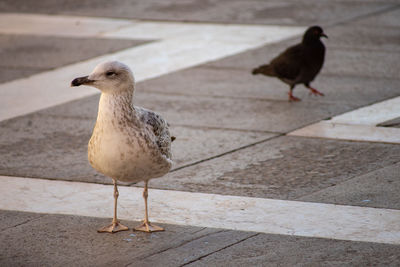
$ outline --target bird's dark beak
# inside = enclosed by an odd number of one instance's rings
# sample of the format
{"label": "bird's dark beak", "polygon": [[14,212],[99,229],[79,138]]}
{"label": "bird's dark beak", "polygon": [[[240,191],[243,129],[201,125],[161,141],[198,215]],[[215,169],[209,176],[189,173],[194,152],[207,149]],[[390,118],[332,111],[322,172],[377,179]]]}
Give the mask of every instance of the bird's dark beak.
{"label": "bird's dark beak", "polygon": [[328,37],[325,33],[321,33],[321,37],[324,37],[328,39]]}
{"label": "bird's dark beak", "polygon": [[71,87],[76,86],[84,85],[88,85],[94,82],[94,81],[89,79],[88,76],[83,76],[85,77],[79,77],[74,79],[71,83]]}

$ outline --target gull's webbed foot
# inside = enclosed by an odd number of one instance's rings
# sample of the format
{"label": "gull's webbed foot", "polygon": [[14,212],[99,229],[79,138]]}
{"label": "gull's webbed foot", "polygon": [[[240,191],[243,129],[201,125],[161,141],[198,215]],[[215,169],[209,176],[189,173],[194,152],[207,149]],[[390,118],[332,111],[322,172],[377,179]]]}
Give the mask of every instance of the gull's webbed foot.
{"label": "gull's webbed foot", "polygon": [[160,227],[156,225],[154,225],[149,222],[143,222],[142,224],[136,227],[134,227],[134,230],[138,231],[149,232],[149,233],[151,232],[164,231],[164,228]]}
{"label": "gull's webbed foot", "polygon": [[129,228],[128,227],[123,225],[117,221],[118,222],[113,222],[113,223],[109,225],[104,227],[97,230],[99,233],[106,232],[111,233],[115,233],[121,231],[129,230]]}

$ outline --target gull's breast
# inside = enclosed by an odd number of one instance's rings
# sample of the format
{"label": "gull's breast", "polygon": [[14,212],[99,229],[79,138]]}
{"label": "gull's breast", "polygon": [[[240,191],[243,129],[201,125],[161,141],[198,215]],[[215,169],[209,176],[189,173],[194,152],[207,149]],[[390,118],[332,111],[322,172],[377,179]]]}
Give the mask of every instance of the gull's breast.
{"label": "gull's breast", "polygon": [[162,176],[168,172],[171,166],[171,161],[161,154],[160,150],[157,144],[153,133],[147,127],[134,127],[127,125],[124,127],[116,127],[112,123],[108,124],[96,123],[93,133],[88,146],[88,158],[92,167],[103,174],[118,180],[129,182],[136,182]]}

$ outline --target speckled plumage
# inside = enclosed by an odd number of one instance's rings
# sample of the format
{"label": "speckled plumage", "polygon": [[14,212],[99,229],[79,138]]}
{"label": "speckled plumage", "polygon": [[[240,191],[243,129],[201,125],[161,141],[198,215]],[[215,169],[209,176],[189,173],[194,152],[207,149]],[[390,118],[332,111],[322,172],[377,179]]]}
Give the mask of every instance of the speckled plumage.
{"label": "speckled plumage", "polygon": [[133,75],[127,67],[118,62],[106,62],[96,67],[95,71],[87,78],[94,81],[99,74],[117,70],[122,71],[128,76],[124,83],[120,82],[118,88],[100,88],[102,92],[100,99],[97,120],[88,147],[88,156],[90,164],[98,171],[106,175],[115,179],[127,182],[136,182],[162,176],[170,170],[171,166],[171,138],[167,122],[158,114],[152,111],[139,107],[132,106],[132,99],[134,91],[134,84]]}
{"label": "speckled plumage", "polygon": [[143,196],[145,203],[145,218],[142,225],[134,228],[135,230],[148,232],[163,231],[161,227],[151,224],[148,218],[148,208],[147,204],[148,192],[148,180],[152,178],[161,177],[169,171],[172,165],[171,156],[171,140],[168,124],[159,114],[143,108],[133,106],[132,101],[134,93],[134,77],[129,67],[122,63],[115,61],[99,64],[89,76],[77,78],[71,82],[71,86],[89,85],[98,88],[101,92],[97,119],[88,147],[88,159],[93,168],[113,179],[114,187],[114,216],[111,224],[98,230],[98,232],[107,232],[112,233],[129,229],[117,220],[117,200],[119,195],[117,187],[117,180],[128,182],[134,182],[145,181]]}

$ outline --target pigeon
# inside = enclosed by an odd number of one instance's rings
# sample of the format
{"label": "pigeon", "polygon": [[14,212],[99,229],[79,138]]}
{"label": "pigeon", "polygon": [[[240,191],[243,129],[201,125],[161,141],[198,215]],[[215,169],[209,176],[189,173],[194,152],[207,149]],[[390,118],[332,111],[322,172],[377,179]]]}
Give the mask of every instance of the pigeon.
{"label": "pigeon", "polygon": [[252,71],[252,75],[261,74],[268,76],[276,77],[290,86],[289,97],[289,101],[299,101],[301,100],[293,95],[293,89],[298,84],[303,84],[310,90],[310,94],[323,96],[324,94],[315,89],[310,86],[310,82],[312,82],[323,66],[325,53],[325,47],[319,38],[323,37],[328,38],[328,37],[320,26],[312,26],[307,29],[303,36],[302,42],[296,45],[290,47],[276,57],[268,64],[259,66]]}
{"label": "pigeon", "polygon": [[135,230],[148,232],[163,231],[164,229],[149,222],[147,202],[148,192],[148,181],[152,178],[160,177],[169,172],[172,164],[171,155],[171,143],[175,138],[170,136],[168,124],[159,114],[141,107],[133,106],[132,101],[134,90],[134,78],[132,72],[128,66],[118,61],[111,61],[98,64],[90,75],[77,78],[71,82],[71,86],[87,85],[98,88],[101,92],[96,123],[88,145],[88,159],[92,167],[101,173],[112,178],[114,186],[114,217],[111,224],[98,230],[98,232],[108,232],[112,233],[129,229],[117,220],[117,203],[118,195],[117,180],[128,182],[145,182],[143,195],[145,204],[145,218],[142,225],[134,228]]}

